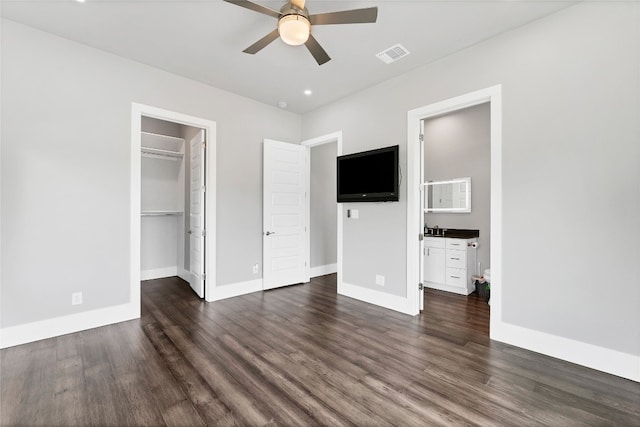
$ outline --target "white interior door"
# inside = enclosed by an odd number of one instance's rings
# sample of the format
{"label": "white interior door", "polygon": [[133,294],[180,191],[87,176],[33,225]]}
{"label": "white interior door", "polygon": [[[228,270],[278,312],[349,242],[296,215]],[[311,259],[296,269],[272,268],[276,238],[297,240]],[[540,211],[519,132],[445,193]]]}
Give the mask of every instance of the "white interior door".
{"label": "white interior door", "polygon": [[263,159],[263,290],[309,281],[308,228],[306,210],[306,198],[309,193],[309,179],[308,148],[298,145],[269,140],[264,140]]}
{"label": "white interior door", "polygon": [[425,272],[425,257],[426,255],[424,242],[425,210],[425,201],[427,188],[424,184],[425,180],[424,173],[424,165],[425,161],[424,156],[424,120],[420,120],[420,133],[421,137],[419,138],[420,144],[419,154],[420,156],[420,206],[420,212],[419,216],[420,220],[420,231],[422,238],[419,239],[420,260],[419,265],[419,282],[418,295],[419,309],[421,312],[424,308],[424,294]]}
{"label": "white interior door", "polygon": [[199,297],[204,298],[205,274],[204,266],[205,236],[205,154],[206,146],[204,130],[200,130],[196,136],[190,142],[190,196],[189,227],[190,243],[189,248],[190,260],[190,285]]}

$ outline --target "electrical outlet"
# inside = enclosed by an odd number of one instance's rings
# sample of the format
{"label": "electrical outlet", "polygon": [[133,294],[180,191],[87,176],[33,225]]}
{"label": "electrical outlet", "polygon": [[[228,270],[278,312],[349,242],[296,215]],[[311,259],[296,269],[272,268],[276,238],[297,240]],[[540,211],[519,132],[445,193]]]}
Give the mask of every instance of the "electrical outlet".
{"label": "electrical outlet", "polygon": [[76,293],[72,293],[71,298],[71,304],[74,305],[79,305],[83,303],[83,296],[82,292],[78,292]]}
{"label": "electrical outlet", "polygon": [[259,264],[254,264],[252,269],[253,273],[253,274],[257,274],[259,270]]}
{"label": "electrical outlet", "polygon": [[379,275],[377,274],[375,278],[376,282],[376,284],[380,286],[384,286],[385,284],[385,278],[383,275]]}

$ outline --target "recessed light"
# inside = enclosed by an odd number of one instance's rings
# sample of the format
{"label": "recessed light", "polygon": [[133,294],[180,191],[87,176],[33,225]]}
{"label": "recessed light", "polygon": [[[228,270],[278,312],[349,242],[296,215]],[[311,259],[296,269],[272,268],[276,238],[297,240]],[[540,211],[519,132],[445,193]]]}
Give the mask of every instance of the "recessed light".
{"label": "recessed light", "polygon": [[312,94],[312,91],[310,89],[306,89],[305,91],[304,89],[304,94],[308,96]]}
{"label": "recessed light", "polygon": [[86,0],[75,0],[80,3],[85,3]]}

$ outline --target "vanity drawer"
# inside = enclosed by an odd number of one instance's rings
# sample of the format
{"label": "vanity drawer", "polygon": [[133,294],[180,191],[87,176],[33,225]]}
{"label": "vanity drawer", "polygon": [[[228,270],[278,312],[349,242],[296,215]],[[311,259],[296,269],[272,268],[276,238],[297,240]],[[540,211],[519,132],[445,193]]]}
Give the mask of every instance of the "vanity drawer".
{"label": "vanity drawer", "polygon": [[445,248],[445,241],[446,239],[439,237],[425,237],[424,239],[424,243],[425,247],[438,248]]}
{"label": "vanity drawer", "polygon": [[466,270],[462,269],[452,268],[446,268],[446,276],[445,280],[447,285],[452,286],[464,288],[466,285],[467,279],[466,274]]}
{"label": "vanity drawer", "polygon": [[462,250],[446,249],[446,267],[449,268],[466,269],[467,265],[467,250]]}
{"label": "vanity drawer", "polygon": [[462,239],[446,238],[446,248],[449,249],[466,250],[467,248],[467,241],[466,239]]}

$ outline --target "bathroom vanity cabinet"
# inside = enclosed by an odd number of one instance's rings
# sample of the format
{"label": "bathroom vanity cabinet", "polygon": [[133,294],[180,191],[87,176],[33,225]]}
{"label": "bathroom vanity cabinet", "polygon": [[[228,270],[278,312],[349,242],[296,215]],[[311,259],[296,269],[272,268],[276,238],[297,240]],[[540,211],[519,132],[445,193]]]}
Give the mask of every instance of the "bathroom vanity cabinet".
{"label": "bathroom vanity cabinet", "polygon": [[476,263],[476,249],[471,245],[477,242],[476,238],[463,239],[459,238],[435,237],[424,237],[424,285],[430,288],[452,292],[464,295],[468,295],[476,289],[471,281],[471,277],[474,273],[474,267]]}

